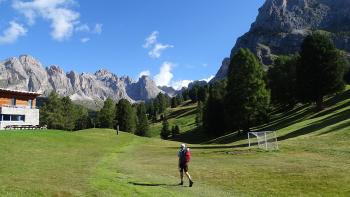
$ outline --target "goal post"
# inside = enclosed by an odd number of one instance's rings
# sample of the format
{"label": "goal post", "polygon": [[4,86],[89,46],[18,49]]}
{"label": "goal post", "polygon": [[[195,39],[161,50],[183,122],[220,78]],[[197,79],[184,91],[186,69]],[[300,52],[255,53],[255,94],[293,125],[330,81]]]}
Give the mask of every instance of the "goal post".
{"label": "goal post", "polygon": [[248,142],[249,148],[253,147],[253,146],[257,145],[258,148],[268,150],[278,150],[278,142],[277,138],[276,131],[261,131],[259,132],[248,132]]}

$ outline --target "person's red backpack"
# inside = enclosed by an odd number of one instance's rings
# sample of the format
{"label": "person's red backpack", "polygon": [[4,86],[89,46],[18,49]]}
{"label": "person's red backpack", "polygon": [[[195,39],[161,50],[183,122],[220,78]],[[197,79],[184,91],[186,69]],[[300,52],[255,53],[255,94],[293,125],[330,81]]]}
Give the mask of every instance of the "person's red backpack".
{"label": "person's red backpack", "polygon": [[189,162],[190,160],[191,155],[190,150],[191,149],[187,148],[186,153],[186,162]]}

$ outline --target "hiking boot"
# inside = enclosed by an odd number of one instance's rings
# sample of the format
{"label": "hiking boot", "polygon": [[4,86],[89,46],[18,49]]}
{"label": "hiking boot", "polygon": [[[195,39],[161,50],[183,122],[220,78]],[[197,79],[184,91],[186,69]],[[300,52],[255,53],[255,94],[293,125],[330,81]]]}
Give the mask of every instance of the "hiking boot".
{"label": "hiking boot", "polygon": [[190,180],[189,185],[189,187],[193,187],[192,186],[194,182]]}

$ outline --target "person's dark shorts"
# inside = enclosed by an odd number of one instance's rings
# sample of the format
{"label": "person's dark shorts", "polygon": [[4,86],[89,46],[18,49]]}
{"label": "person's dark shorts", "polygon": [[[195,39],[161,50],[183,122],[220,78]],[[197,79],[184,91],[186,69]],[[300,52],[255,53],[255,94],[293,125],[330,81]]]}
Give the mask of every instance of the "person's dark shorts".
{"label": "person's dark shorts", "polygon": [[188,164],[186,163],[180,164],[182,163],[179,164],[180,172],[185,171],[183,172],[188,172]]}

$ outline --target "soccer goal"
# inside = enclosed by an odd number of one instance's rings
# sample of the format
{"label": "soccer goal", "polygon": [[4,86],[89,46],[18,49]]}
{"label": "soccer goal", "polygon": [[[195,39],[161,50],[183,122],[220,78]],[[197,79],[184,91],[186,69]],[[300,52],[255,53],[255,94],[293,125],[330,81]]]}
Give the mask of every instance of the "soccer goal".
{"label": "soccer goal", "polygon": [[249,147],[251,147],[256,145],[259,147],[257,148],[268,150],[278,150],[278,143],[276,133],[275,131],[262,131],[260,132],[248,132],[248,137]]}

